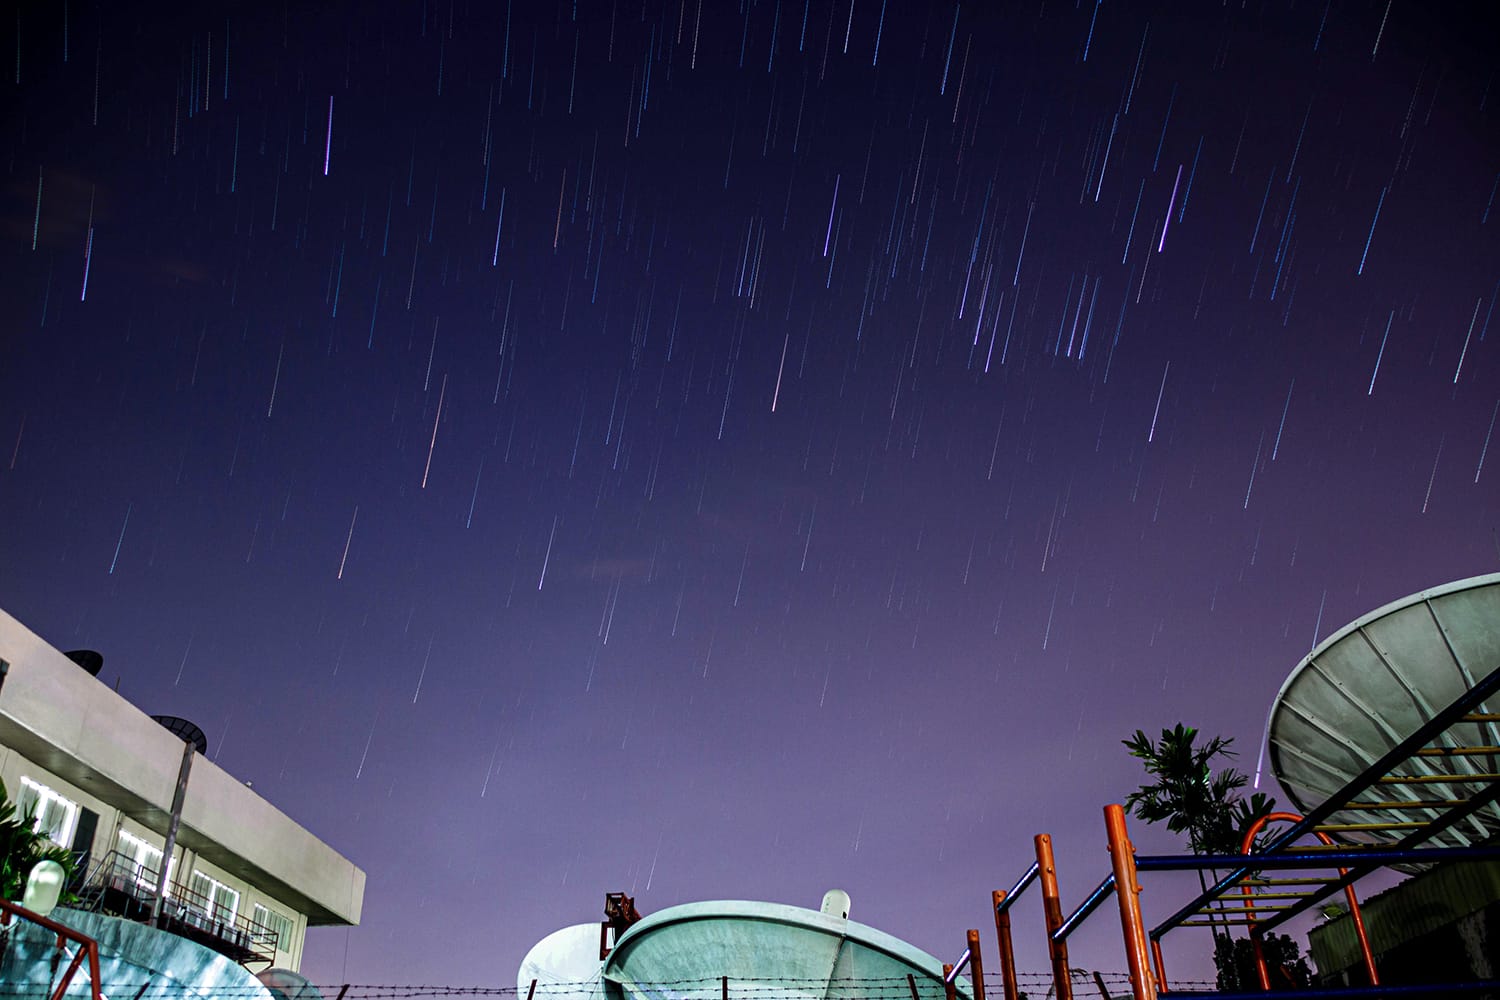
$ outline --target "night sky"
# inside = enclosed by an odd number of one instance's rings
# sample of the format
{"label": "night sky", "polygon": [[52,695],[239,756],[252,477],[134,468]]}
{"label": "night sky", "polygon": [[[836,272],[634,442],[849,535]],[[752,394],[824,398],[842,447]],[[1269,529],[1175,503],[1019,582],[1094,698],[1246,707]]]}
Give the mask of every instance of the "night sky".
{"label": "night sky", "polygon": [[[529,945],[560,925],[599,919],[605,890],[633,891],[643,913],[702,898],[758,898],[815,907],[827,887],[848,889],[854,916],[951,960],[1028,862],[1035,832],[1055,835],[1066,907],[1107,872],[1101,809],[1142,780],[1119,740],[1182,720],[1234,738],[1251,772],[1276,689],[1316,639],[1390,599],[1497,567],[1500,221],[1494,31],[1480,3],[925,4],[904,0],[617,0],[280,4],[105,4],[45,0],[4,15],[4,206],[0,248],[0,605],[56,646],[104,652],[102,679],[148,711],[190,717],[208,732],[211,757],[369,872],[361,927],[312,933],[303,970],[317,982],[510,984]],[[1117,920],[1104,910],[1072,942],[1077,965],[1123,969]],[[1028,898],[1016,915],[1022,967],[1045,969],[1039,904]],[[1172,969],[1203,972],[1208,942],[1185,930],[1167,940]],[[1148,878],[1148,916],[1186,898]],[[1175,836],[1140,828],[1142,850],[1176,850]]]}

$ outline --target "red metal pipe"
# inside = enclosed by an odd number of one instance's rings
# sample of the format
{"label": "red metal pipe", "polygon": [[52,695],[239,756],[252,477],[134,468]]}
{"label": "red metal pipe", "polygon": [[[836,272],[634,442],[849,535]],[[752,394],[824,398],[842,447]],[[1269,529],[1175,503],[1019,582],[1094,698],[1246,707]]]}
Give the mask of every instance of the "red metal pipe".
{"label": "red metal pipe", "polygon": [[[1381,984],[1354,887],[1351,883],[1343,888],[1350,907],[1350,913],[1368,977],[1372,986]],[[1298,823],[1305,819],[1301,815],[1289,812],[1273,812],[1259,819],[1247,830],[1242,839],[1241,854],[1249,854],[1256,836],[1267,823],[1274,821]],[[1270,990],[1269,977],[1259,936],[1252,930],[1251,935],[1257,962],[1257,973],[1263,990]],[[1252,886],[1241,885],[1242,893],[1246,898],[1247,911],[1254,906]],[[1333,846],[1333,840],[1321,831],[1312,831],[1325,846]],[[1339,867],[1338,871],[1342,877],[1348,874],[1348,868]],[[1254,913],[1247,912],[1247,919],[1254,920]]]}
{"label": "red metal pipe", "polygon": [[97,943],[94,939],[74,929],[43,916],[17,904],[0,899],[0,924],[9,925],[12,914],[34,923],[57,935],[57,945],[60,950],[65,939],[81,946],[64,973],[53,995],[53,1000],[59,1000],[66,991],[79,965],[87,957],[91,979],[90,985],[92,1000],[101,1000]]}

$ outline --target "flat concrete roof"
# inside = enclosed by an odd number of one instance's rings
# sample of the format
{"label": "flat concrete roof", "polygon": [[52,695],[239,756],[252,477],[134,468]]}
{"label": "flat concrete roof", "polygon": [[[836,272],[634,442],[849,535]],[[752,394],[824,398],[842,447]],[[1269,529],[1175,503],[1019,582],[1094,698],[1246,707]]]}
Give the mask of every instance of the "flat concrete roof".
{"label": "flat concrete roof", "polygon": [[[0,657],[11,665],[0,691],[0,742],[165,837],[184,743],[145,713],[72,662],[4,611],[0,611]],[[311,926],[354,925],[360,918],[366,873],[201,754],[193,763],[177,841],[202,858],[305,913]]]}

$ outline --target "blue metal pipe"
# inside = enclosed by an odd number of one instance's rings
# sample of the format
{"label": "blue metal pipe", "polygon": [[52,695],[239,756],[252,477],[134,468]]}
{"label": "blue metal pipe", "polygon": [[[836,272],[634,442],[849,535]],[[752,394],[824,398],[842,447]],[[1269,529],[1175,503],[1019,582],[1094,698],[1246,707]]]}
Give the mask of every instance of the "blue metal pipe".
{"label": "blue metal pipe", "polygon": [[[1350,987],[1316,988],[1295,991],[1286,995],[1301,998],[1374,998],[1394,996],[1415,996],[1424,997],[1454,995],[1491,991],[1500,988],[1500,980],[1484,980],[1478,981],[1429,985],[1406,984]],[[1188,1000],[1192,998],[1212,998],[1216,1000],[1265,1000],[1267,994],[1261,990],[1249,991],[1162,991],[1158,993],[1159,1000]]]}
{"label": "blue metal pipe", "polygon": [[969,963],[971,959],[971,952],[968,948],[953,966],[944,979],[945,983],[950,984],[954,983],[961,972]]}
{"label": "blue metal pipe", "polygon": [[1500,844],[1489,846],[1441,848],[1409,850],[1383,849],[1357,849],[1222,855],[1174,855],[1140,856],[1136,859],[1137,871],[1168,871],[1234,867],[1243,870],[1232,880],[1221,880],[1220,889],[1231,887],[1238,878],[1252,871],[1305,869],[1441,862],[1486,860],[1500,857]]}
{"label": "blue metal pipe", "polygon": [[1014,900],[1039,876],[1039,866],[1038,862],[1033,862],[1002,900],[996,908],[996,914],[1007,912]]}
{"label": "blue metal pipe", "polygon": [[1068,916],[1052,935],[1052,940],[1058,942],[1065,941],[1072,932],[1081,923],[1111,895],[1115,887],[1115,877],[1112,873],[1104,879],[1072,914]]}

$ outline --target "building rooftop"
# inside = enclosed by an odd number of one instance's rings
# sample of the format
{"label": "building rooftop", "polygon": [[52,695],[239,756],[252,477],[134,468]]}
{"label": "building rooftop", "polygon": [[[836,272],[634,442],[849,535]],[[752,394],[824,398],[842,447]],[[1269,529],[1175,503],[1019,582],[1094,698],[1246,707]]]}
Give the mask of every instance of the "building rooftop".
{"label": "building rooftop", "polygon": [[[7,614],[0,610],[0,659],[9,665],[0,685],[0,744],[9,746],[160,835],[167,830],[184,741]],[[361,912],[366,873],[210,760],[199,758],[193,764],[177,842],[222,869],[270,892],[307,915],[309,926],[357,925]]]}

